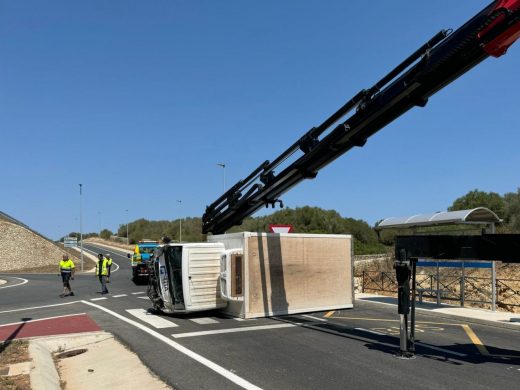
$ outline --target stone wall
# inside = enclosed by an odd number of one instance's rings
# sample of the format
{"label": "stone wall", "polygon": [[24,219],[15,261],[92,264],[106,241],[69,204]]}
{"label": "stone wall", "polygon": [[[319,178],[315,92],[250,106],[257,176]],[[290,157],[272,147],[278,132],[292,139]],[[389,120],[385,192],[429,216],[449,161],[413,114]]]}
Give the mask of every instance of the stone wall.
{"label": "stone wall", "polygon": [[55,265],[57,273],[59,261],[62,259],[63,249],[51,241],[44,238],[26,228],[4,220],[0,220],[0,272],[5,271],[14,271],[51,265]]}

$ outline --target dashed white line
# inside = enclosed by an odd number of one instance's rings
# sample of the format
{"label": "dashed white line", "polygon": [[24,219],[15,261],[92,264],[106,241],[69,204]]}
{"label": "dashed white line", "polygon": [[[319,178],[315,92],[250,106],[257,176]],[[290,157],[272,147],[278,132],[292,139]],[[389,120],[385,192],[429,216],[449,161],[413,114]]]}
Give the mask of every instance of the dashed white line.
{"label": "dashed white line", "polygon": [[124,297],[128,295],[126,294],[120,294],[118,295],[114,295],[111,297],[115,298]]}
{"label": "dashed white line", "polygon": [[127,309],[126,311],[140,320],[149,324],[156,328],[161,329],[166,328],[177,327],[178,325],[174,323],[159,316],[154,315],[150,313],[143,309]]}
{"label": "dashed white line", "polygon": [[145,292],[132,292],[134,293],[130,293],[133,295],[145,294]]}
{"label": "dashed white line", "polygon": [[386,336],[386,334],[372,330],[361,328],[353,328],[356,330],[370,333],[383,336]]}
{"label": "dashed white line", "polygon": [[150,299],[146,296],[142,296],[144,297],[136,297],[140,299],[146,299],[146,300]]}
{"label": "dashed white line", "polygon": [[205,331],[194,332],[184,333],[172,334],[172,337],[177,338],[181,338],[202,336],[216,334],[232,333],[241,332],[254,331],[275,329],[284,328],[295,327],[298,325],[292,324],[278,324],[276,325],[266,325],[246,327],[236,328],[221,329],[217,330]]}
{"label": "dashed white line", "polygon": [[92,301],[106,300],[108,298],[106,297],[98,297],[100,298],[95,298],[89,299]]}
{"label": "dashed white line", "polygon": [[219,322],[213,319],[208,317],[203,317],[205,318],[197,318],[191,319],[189,320],[198,324],[204,325],[211,324],[219,323]]}
{"label": "dashed white line", "polygon": [[81,301],[84,303],[97,308],[125,322],[138,328],[161,341],[170,346],[179,352],[184,354],[229,380],[241,387],[248,390],[260,390],[262,389],[219,365],[185,347],[163,335],[141,324],[102,306],[86,301]]}

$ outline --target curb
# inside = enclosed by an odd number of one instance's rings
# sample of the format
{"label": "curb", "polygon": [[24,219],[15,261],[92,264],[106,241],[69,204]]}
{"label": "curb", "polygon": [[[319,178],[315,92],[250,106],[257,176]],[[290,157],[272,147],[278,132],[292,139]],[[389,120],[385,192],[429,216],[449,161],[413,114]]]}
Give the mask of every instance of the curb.
{"label": "curb", "polygon": [[[436,317],[449,319],[471,323],[495,327],[504,329],[520,331],[520,326],[515,323],[505,322],[500,322],[492,320],[488,320],[458,315],[433,311],[416,307],[416,312],[428,313],[428,314]],[[383,302],[378,302],[365,299],[356,299],[355,304],[363,304],[363,303],[375,305],[383,305],[392,306],[397,308],[397,305],[395,304]],[[397,316],[397,309],[396,314]]]}
{"label": "curb", "polygon": [[52,354],[48,346],[43,342],[33,340],[29,342],[29,353],[32,359],[32,364],[30,374],[30,378],[31,388],[35,390],[61,390],[60,379],[53,360]]}

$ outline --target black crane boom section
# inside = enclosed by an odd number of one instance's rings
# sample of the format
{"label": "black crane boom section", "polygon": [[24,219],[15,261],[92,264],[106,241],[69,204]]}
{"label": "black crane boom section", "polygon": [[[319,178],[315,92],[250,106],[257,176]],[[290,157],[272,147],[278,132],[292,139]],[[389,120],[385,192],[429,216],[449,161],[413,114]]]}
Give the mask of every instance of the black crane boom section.
{"label": "black crane boom section", "polygon": [[[520,37],[520,0],[496,0],[455,31],[443,30],[438,33],[371,88],[362,90],[320,125],[311,129],[273,161],[265,161],[246,178],[239,181],[214,202],[207,207],[202,219],[204,233],[223,233],[232,226],[241,224],[244,219],[262,207],[279,203],[283,207],[280,196],[305,179],[315,178],[319,171],[352,148],[364,146],[368,138],[415,106],[424,107],[431,96],[490,56],[499,57]],[[354,110],[347,119],[338,124],[341,119]],[[275,174],[277,168],[282,170]]]}

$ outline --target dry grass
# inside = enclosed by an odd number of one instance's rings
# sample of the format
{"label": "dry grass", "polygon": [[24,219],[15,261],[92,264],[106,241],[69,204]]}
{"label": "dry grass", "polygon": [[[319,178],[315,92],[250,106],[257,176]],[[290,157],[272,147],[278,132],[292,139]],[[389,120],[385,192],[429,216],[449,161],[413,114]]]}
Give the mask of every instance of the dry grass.
{"label": "dry grass", "polygon": [[[7,341],[1,344],[0,345],[0,367],[8,366],[12,364],[25,362],[30,360],[28,349],[28,341],[16,340],[14,341]],[[29,375],[17,375],[19,376],[5,377],[0,377],[0,389],[11,390],[31,390]]]}

